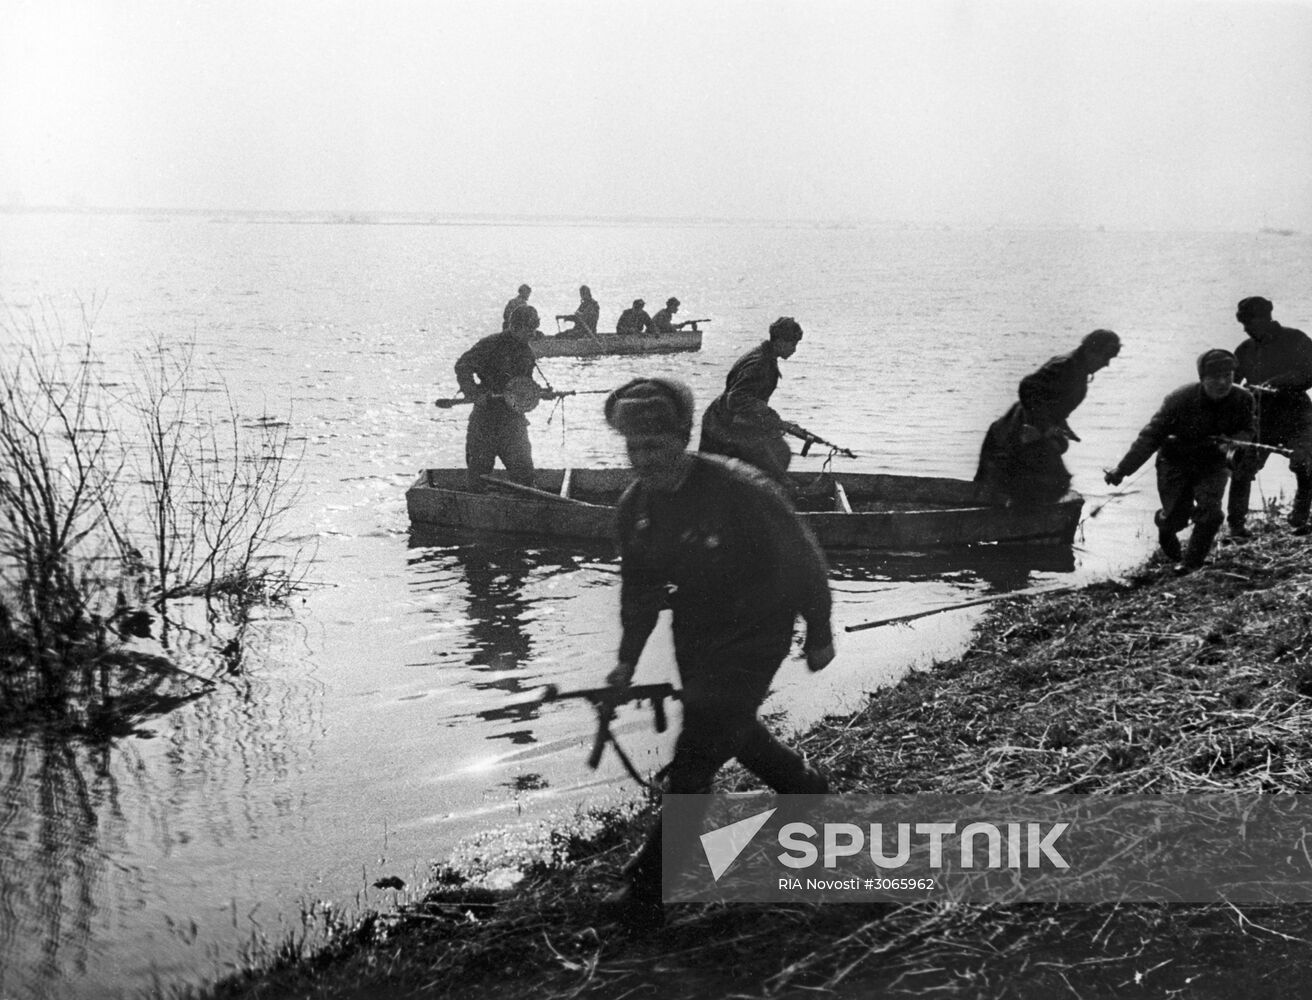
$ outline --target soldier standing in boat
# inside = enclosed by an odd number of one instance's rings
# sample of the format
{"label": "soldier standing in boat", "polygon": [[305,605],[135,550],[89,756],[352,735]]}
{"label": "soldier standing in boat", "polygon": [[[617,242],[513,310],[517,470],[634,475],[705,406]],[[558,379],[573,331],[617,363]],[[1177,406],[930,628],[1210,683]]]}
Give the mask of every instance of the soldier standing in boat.
{"label": "soldier standing in boat", "polygon": [[762,470],[789,489],[787,470],[793,455],[783,436],[796,426],[785,421],[768,405],[781,377],[778,361],[792,357],[804,335],[800,325],[793,317],[781,317],[770,325],[768,339],[739,358],[726,377],[724,391],[708,407],[703,416],[698,451],[740,459]]}
{"label": "soldier standing in boat", "polygon": [[596,336],[598,327],[600,307],[598,302],[594,299],[588,286],[584,285],[579,288],[580,302],[574,313],[566,316],[557,317],[572,322],[572,326],[563,331],[560,335],[572,338]]}
{"label": "soldier standing in boat", "polygon": [[509,330],[511,318],[516,309],[522,306],[526,306],[532,290],[527,284],[522,284],[518,289],[517,295],[507,302],[503,310],[503,322],[502,331]]}
{"label": "soldier standing in boat", "polygon": [[[1229,476],[1227,457],[1230,446],[1219,437],[1251,442],[1255,434],[1254,403],[1251,393],[1234,385],[1237,358],[1227,350],[1215,349],[1202,353],[1197,362],[1198,380],[1171,392],[1116,467],[1105,474],[1105,482],[1116,487],[1157,451],[1156,476],[1161,507],[1155,517],[1161,551],[1173,562],[1181,560],[1176,572],[1187,572],[1201,567],[1224,520],[1221,503]],[[1187,549],[1182,551],[1177,535],[1192,519],[1194,523]]]}
{"label": "soldier standing in boat", "polygon": [[651,318],[645,310],[645,302],[641,299],[635,299],[631,307],[622,312],[617,322],[616,332],[621,335],[654,335],[656,331]]}
{"label": "soldier standing in boat", "polygon": [[[822,670],[834,657],[827,565],[818,545],[774,484],[747,465],[687,451],[693,419],[693,396],[684,384],[664,379],[637,379],[609,395],[604,410],[607,422],[623,435],[636,480],[619,501],[617,516],[621,555],[621,637],[616,666],[606,680],[621,698],[662,609],[671,608],[675,652],[682,688],[682,726],[667,773],[669,794],[708,794],[719,767],[734,758],[779,793],[817,795],[828,791],[827,779],[771,734],[756,716],[773,677],[790,650],[797,616],[807,623],[803,650],[810,670]],[[659,821],[627,870],[628,886],[609,897],[604,908],[631,926],[661,922],[662,835]],[[668,857],[685,858],[696,843],[696,831],[687,826],[690,842],[670,843]]]}
{"label": "soldier standing in boat", "polygon": [[1020,380],[1018,401],[990,426],[982,445],[975,480],[984,498],[992,502],[1041,503],[1055,501],[1069,488],[1071,477],[1062,458],[1071,441],[1080,441],[1067,422],[1072,412],[1083,402],[1094,374],[1107,366],[1120,351],[1120,339],[1113,331],[1098,329],[1085,336],[1075,351],[1051,358],[1036,371]]}
{"label": "soldier standing in boat", "polygon": [[[1312,340],[1301,330],[1285,327],[1273,319],[1273,303],[1262,297],[1248,297],[1239,302],[1236,317],[1249,337],[1234,350],[1237,361],[1236,381],[1246,386],[1256,397],[1257,442],[1267,445],[1292,448],[1289,464],[1297,482],[1288,520],[1297,535],[1312,533],[1308,512],[1312,505],[1312,404],[1306,392],[1312,385]],[[1243,449],[1236,455],[1227,508],[1229,534],[1238,540],[1252,537],[1245,523],[1253,481],[1270,453],[1261,449]]]}
{"label": "soldier standing in boat", "polygon": [[461,355],[454,367],[461,393],[474,401],[468,422],[465,449],[469,490],[482,493],[486,487],[483,477],[491,473],[496,459],[500,458],[512,480],[528,486],[533,486],[535,470],[525,415],[511,407],[502,396],[512,379],[523,377],[531,379],[536,367],[535,357],[526,343],[538,329],[538,314],[533,306],[520,305],[511,314],[507,330],[483,338]]}

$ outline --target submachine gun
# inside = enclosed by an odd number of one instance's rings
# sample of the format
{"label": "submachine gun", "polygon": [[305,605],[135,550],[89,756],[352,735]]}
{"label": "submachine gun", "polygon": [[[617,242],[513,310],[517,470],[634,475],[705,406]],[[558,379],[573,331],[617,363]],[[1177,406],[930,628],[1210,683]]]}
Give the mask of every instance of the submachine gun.
{"label": "submachine gun", "polygon": [[582,699],[591,703],[597,711],[598,725],[592,748],[587,759],[589,768],[597,769],[608,742],[612,745],[631,776],[640,783],[645,784],[611,732],[610,727],[617,705],[633,702],[649,701],[652,707],[656,732],[664,732],[668,725],[665,707],[665,699],[680,699],[681,692],[668,683],[630,685],[623,688],[608,686],[568,691],[562,691],[553,684],[549,684],[540,689],[535,700],[539,703],[543,703],[573,699]]}
{"label": "submachine gun", "polygon": [[1288,457],[1292,457],[1294,453],[1293,449],[1286,447],[1236,439],[1221,435],[1216,435],[1213,440],[1216,444],[1230,448],[1263,451],[1282,455]]}
{"label": "submachine gun", "polygon": [[787,422],[783,426],[784,432],[802,440],[803,445],[799,453],[803,456],[807,456],[813,444],[817,444],[829,449],[831,454],[849,458],[857,458],[856,454],[849,449],[834,444],[795,423]]}

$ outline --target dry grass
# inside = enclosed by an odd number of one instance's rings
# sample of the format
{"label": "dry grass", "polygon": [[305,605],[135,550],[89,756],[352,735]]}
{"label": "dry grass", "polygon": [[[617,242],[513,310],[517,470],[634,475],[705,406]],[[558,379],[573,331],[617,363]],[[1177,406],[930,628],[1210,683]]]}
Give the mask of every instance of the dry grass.
{"label": "dry grass", "polygon": [[[560,833],[550,860],[529,866],[524,882],[511,894],[448,884],[405,914],[341,929],[334,946],[310,959],[224,983],[214,997],[362,997],[369,996],[630,997],[971,996],[983,997],[1268,996],[1298,994],[1312,954],[1312,908],[1157,905],[981,905],[674,906],[665,929],[633,940],[594,922],[595,901],[615,884],[643,817],[616,814],[593,837]],[[1312,754],[1312,571],[1307,544],[1272,521],[1248,545],[1222,548],[1207,571],[1178,579],[1153,563],[1125,584],[1105,584],[1067,595],[998,604],[966,656],[905,678],[851,717],[825,720],[802,740],[809,755],[829,770],[837,790],[876,793],[1005,791],[1111,793],[1218,791],[1308,792]]]}

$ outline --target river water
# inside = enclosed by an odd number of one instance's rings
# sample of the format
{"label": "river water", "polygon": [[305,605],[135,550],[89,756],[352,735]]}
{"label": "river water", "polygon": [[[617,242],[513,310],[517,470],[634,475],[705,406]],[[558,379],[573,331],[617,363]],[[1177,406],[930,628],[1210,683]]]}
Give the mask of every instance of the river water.
{"label": "river water", "polygon": [[[1108,495],[1099,471],[1117,460],[1165,392],[1192,378],[1196,354],[1243,339],[1232,312],[1239,297],[1266,294],[1285,323],[1310,329],[1312,239],[1271,233],[1024,232],[779,224],[284,219],[214,215],[0,214],[0,295],[14,316],[75,317],[79,303],[96,302],[95,342],[112,375],[152,338],[195,343],[199,360],[224,377],[244,415],[289,419],[306,487],[287,526],[307,568],[307,589],[247,625],[242,667],[207,697],[145,722],[136,734],[89,746],[29,735],[0,737],[0,997],[130,997],[208,980],[336,913],[389,905],[421,889],[429,865],[475,832],[544,820],[634,792],[612,758],[595,774],[583,766],[592,723],[583,705],[515,709],[512,695],[548,680],[567,687],[600,682],[618,643],[616,559],[608,547],[562,549],[410,532],[403,493],[419,468],[462,464],[463,413],[433,408],[432,398],[454,394],[453,360],[499,322],[503,305],[525,281],[544,320],[573,309],[582,282],[601,300],[605,327],[632,298],[683,300],[683,316],[710,316],[702,352],[660,358],[544,359],[542,371],[558,389],[608,389],[638,374],[664,373],[688,381],[703,406],[719,391],[725,372],[778,315],[796,315],[807,333],[774,398],[781,413],[861,455],[845,469],[971,477],[983,429],[1012,401],[1020,377],[1097,326],[1118,330],[1125,346],[1071,421],[1083,439],[1066,457],[1091,510]],[[1073,551],[836,558],[832,570],[840,658],[814,678],[795,660],[784,665],[769,707],[795,725],[859,704],[865,692],[961,649],[981,611],[944,613],[907,626],[843,634],[842,626],[1046,581],[1098,579],[1127,571],[1151,551],[1152,472],[1083,523]],[[604,427],[595,394],[537,409],[531,429],[539,466],[623,465],[621,442]],[[669,747],[636,712],[619,729],[642,767],[658,767]],[[668,635],[657,631],[637,679],[674,679]],[[1290,488],[1290,475],[1275,462],[1261,485],[1268,497]],[[407,883],[401,891],[372,887],[388,875]]]}

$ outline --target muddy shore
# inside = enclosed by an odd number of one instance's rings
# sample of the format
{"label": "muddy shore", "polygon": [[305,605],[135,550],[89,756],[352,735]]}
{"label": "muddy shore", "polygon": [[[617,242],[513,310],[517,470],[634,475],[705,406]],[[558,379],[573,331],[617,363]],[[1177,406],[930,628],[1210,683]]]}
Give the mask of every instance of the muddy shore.
{"label": "muddy shore", "polygon": [[[495,850],[471,849],[459,867],[442,866],[428,897],[397,914],[375,914],[335,926],[331,945],[306,956],[293,941],[259,967],[215,985],[205,998],[500,997],[763,997],[826,996],[1207,997],[1301,995],[1312,960],[1312,906],[1134,904],[682,905],[669,907],[665,928],[634,937],[598,921],[594,904],[612,887],[646,820],[641,806],[582,818],[571,828],[540,829]],[[963,656],[909,675],[848,717],[824,719],[799,744],[830,776],[836,790],[873,793],[986,792],[1123,794],[1234,791],[1306,794],[1312,787],[1312,551],[1272,511],[1247,545],[1221,545],[1204,571],[1180,577],[1155,559],[1128,578],[1061,595],[1003,601],[994,605]],[[499,889],[479,880],[513,856],[523,876],[513,888]],[[744,775],[729,770],[724,787],[750,787]]]}

